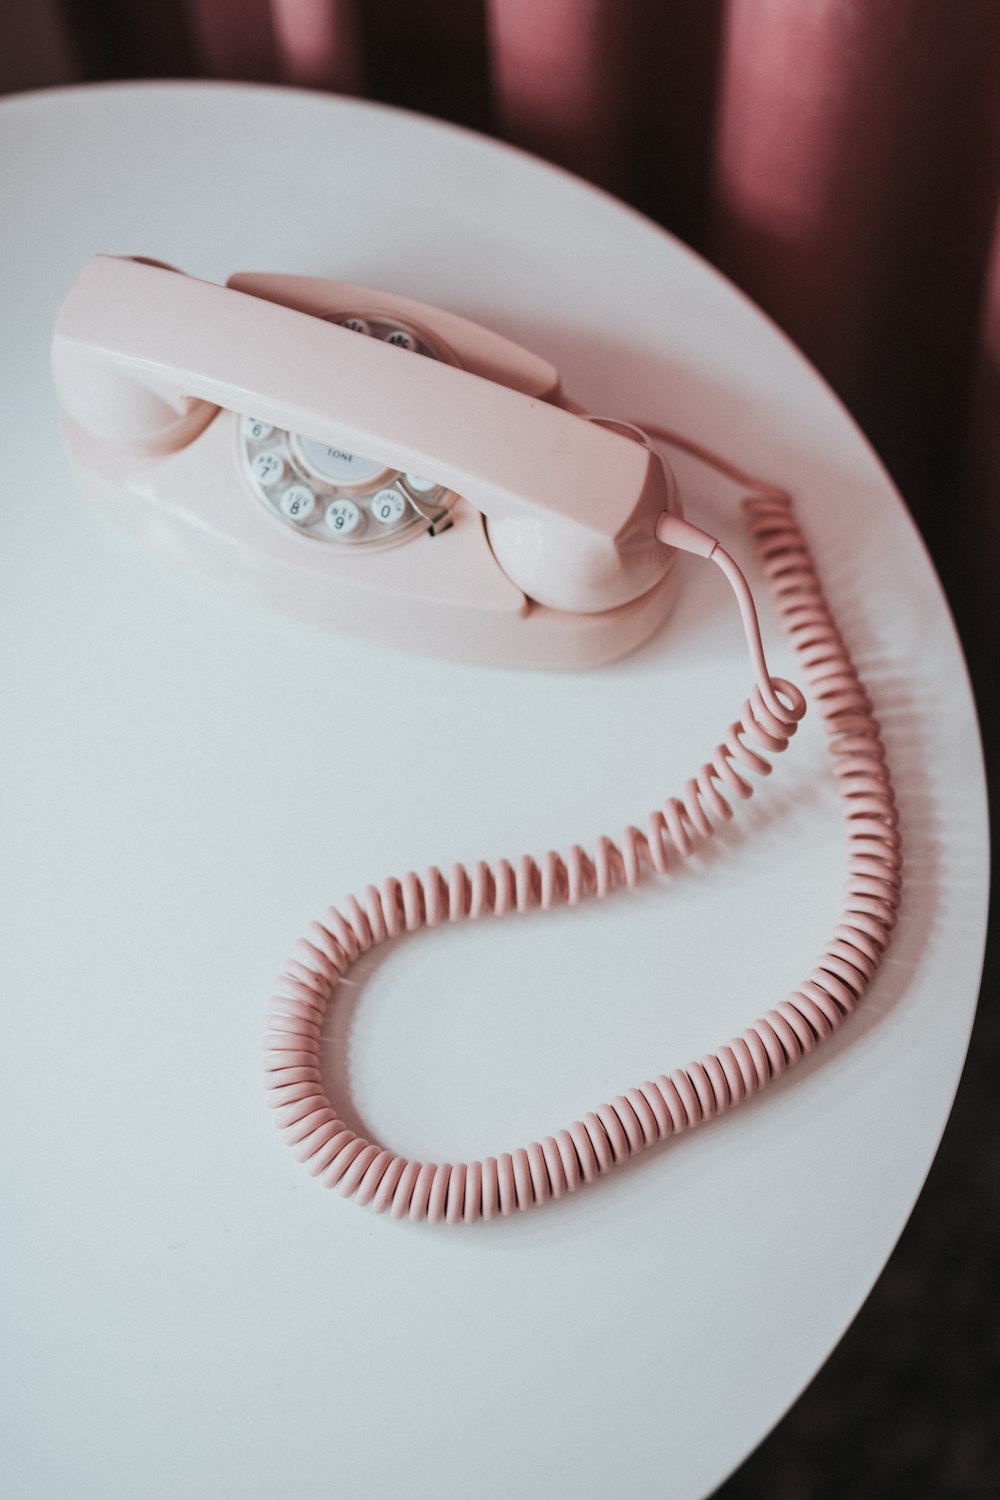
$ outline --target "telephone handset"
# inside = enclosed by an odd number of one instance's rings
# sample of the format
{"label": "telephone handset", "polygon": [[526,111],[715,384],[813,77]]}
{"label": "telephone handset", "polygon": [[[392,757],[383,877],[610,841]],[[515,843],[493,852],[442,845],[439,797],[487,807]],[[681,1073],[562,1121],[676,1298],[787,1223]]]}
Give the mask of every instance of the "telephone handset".
{"label": "telephone handset", "polygon": [[[578,667],[615,658],[645,640],[666,617],[676,549],[710,558],[728,578],[740,606],[755,683],[738,720],[682,792],[621,835],[556,853],[393,877],[326,911],[286,964],[269,1011],[264,1063],[277,1122],[296,1153],[325,1184],[395,1217],[470,1222],[557,1198],[645,1148],[743,1102],[830,1035],[862,999],[889,944],[900,895],[901,859],[893,794],[877,722],[828,606],[789,496],[668,429],[585,415],[564,395],[554,367],[513,343],[448,312],[355,285],[295,276],[238,275],[222,288],[149,260],[96,256],[77,279],[58,317],[52,363],[69,448],[89,497],[124,524],[203,571],[225,578],[260,600],[310,620],[433,654],[508,664]],[[769,676],[751,592],[737,565],[712,537],[682,516],[673,475],[653,439],[687,452],[751,491],[744,504],[770,587],[820,706],[844,803],[851,857],[845,904],[834,935],[808,980],[736,1038],[699,1060],[639,1085],[543,1141],[486,1161],[443,1165],[413,1161],[359,1137],[341,1120],[325,1092],[319,1061],[322,1018],[345,971],[370,946],[422,926],[599,898],[691,854],[753,789],[747,773],[764,774],[795,732],[806,702],[794,685]]]}

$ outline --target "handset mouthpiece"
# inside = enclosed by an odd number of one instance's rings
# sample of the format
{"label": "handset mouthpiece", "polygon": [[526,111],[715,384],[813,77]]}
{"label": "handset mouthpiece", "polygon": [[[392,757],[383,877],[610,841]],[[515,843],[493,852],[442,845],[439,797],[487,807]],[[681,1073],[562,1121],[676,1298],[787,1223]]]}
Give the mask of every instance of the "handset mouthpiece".
{"label": "handset mouthpiece", "polygon": [[[662,581],[672,563],[676,544],[658,534],[659,519],[676,505],[676,483],[668,465],[639,428],[617,419],[590,415],[576,410],[575,415],[618,436],[623,456],[634,466],[636,445],[646,448],[646,470],[630,512],[613,534],[576,523],[567,515],[517,513],[488,519],[487,533],[497,562],[514,582],[535,602],[568,613],[591,614],[614,609],[638,599]],[[613,493],[614,479],[609,473],[609,506],[620,498]]]}

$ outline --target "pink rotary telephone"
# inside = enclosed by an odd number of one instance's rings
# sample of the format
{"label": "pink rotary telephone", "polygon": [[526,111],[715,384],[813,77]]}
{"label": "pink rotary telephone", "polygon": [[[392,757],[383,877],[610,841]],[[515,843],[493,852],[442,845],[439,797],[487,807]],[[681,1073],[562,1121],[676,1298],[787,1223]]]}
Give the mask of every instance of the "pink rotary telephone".
{"label": "pink rotary telephone", "polygon": [[657,519],[675,506],[673,479],[660,458],[634,432],[580,419],[567,407],[555,368],[530,352],[455,315],[367,288],[301,277],[238,275],[223,288],[148,262],[99,256],[79,276],[59,316],[53,368],[66,418],[67,439],[92,499],[200,570],[221,575],[265,602],[315,622],[435,654],[522,665],[577,666],[609,659],[630,650],[659,626],[669,605],[670,548],[655,537]]}
{"label": "pink rotary telephone", "polygon": [[[150,260],[97,256],[79,276],[58,316],[52,363],[70,451],[88,496],[127,528],[263,602],[316,623],[444,656],[518,665],[584,666],[616,658],[646,639],[666,617],[676,549],[692,551],[719,565],[737,594],[756,680],[741,716],[682,792],[614,841],[601,836],[591,848],[390,878],[324,913],[288,961],[270,1006],[264,1065],[278,1125],[314,1175],[365,1205],[413,1220],[471,1222],[558,1198],[637,1152],[746,1100],[833,1032],[862,998],[888,946],[899,900],[902,861],[891,784],[873,711],[831,615],[788,496],[663,428],[586,415],[562,394],[556,369],[528,351],[451,313],[359,286],[303,277],[243,274],[218,287]],[[639,1085],[540,1142],[481,1162],[422,1164],[363,1139],[345,1125],[324,1090],[319,1059],[322,1018],[344,971],[370,946],[417,927],[606,895],[688,854],[753,791],[747,772],[767,773],[806,709],[798,689],[768,673],[752,598],[742,572],[715,539],[681,516],[674,480],[652,437],[709,463],[752,492],[744,503],[769,582],[823,715],[847,819],[850,860],[846,902],[833,938],[806,981],[739,1036],[697,1061]]]}

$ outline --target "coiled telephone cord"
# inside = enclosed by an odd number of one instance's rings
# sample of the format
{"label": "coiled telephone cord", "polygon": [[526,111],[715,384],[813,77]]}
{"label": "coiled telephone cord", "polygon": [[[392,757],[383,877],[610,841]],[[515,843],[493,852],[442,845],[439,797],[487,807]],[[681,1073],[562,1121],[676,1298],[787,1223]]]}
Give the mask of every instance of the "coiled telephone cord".
{"label": "coiled telephone cord", "polygon": [[319,1058],[322,1018],[341,978],[356,958],[378,943],[425,926],[607,896],[617,884],[635,885],[647,866],[662,874],[673,854],[684,857],[733,814],[729,797],[745,799],[754,791],[746,773],[768,774],[770,756],[784,750],[806,708],[800,691],[767,673],[752,597],[737,566],[705,533],[665,515],[661,539],[713,558],[728,576],[740,603],[757,682],[739,720],[682,792],[649,815],[644,830],[630,825],[617,843],[600,836],[590,852],[578,846],[510,863],[506,860],[394,877],[328,911],[297,944],[297,956],[287,963],[269,1006],[264,1065],[276,1122],[297,1156],[325,1185],[395,1218],[468,1223],[521,1210],[571,1192],[649,1146],[702,1123],[753,1096],[836,1031],[863,998],[889,945],[900,897],[902,861],[892,785],[873,708],[832,617],[789,494],[754,479],[708,450],[664,428],[645,429],[749,489],[743,507],[784,626],[801,659],[824,723],[848,830],[849,861],[845,903],[833,935],[815,968],[791,995],[729,1042],[696,1061],[632,1088],[545,1140],[496,1158],[449,1165],[409,1160],[360,1137],[340,1119],[323,1086]]}

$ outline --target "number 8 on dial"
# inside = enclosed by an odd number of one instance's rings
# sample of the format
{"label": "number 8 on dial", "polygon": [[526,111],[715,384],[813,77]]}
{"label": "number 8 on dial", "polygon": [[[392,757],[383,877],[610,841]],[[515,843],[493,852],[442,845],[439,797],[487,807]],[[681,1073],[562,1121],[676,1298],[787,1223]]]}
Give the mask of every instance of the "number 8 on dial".
{"label": "number 8 on dial", "polygon": [[293,485],[284,491],[280,500],[280,509],[284,515],[298,524],[302,525],[310,519],[315,509],[315,498],[311,490],[303,485]]}

